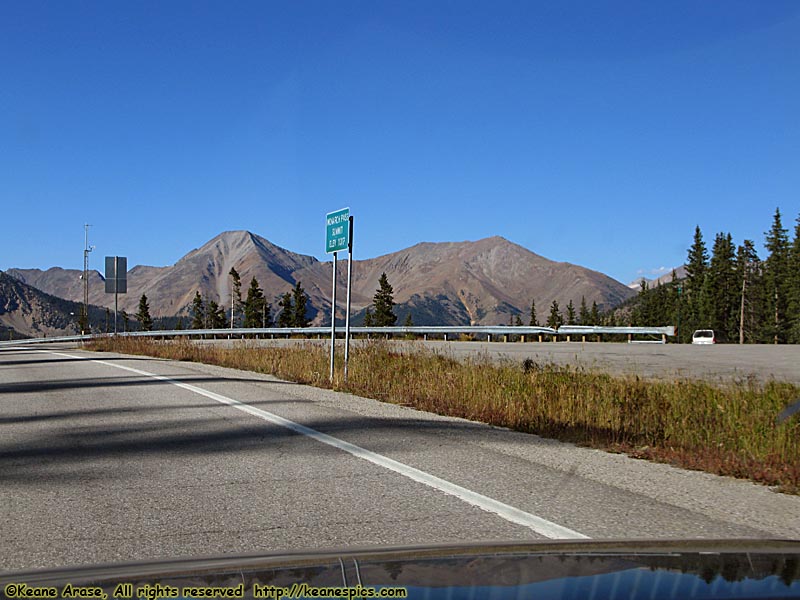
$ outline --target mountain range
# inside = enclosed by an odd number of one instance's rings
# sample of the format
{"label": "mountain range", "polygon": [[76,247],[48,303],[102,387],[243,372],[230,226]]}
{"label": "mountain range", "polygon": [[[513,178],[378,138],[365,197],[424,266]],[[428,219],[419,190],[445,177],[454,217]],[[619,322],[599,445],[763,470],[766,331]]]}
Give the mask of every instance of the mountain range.
{"label": "mountain range", "polygon": [[[352,305],[354,325],[362,321],[365,308],[371,304],[381,273],[385,272],[393,288],[399,322],[410,312],[415,324],[506,324],[517,314],[527,325],[531,302],[535,299],[539,321],[544,321],[553,300],[558,300],[562,313],[570,300],[578,307],[583,297],[589,306],[595,301],[601,310],[613,307],[635,294],[634,290],[603,274],[577,265],[549,260],[503,238],[497,236],[474,241],[434,243],[421,243],[400,251],[369,259],[353,261]],[[332,263],[286,250],[249,231],[229,231],[221,234],[187,254],[173,265],[164,267],[136,266],[128,272],[128,294],[119,296],[119,308],[131,314],[135,312],[141,295],[146,293],[152,316],[188,316],[191,301],[196,291],[228,308],[231,300],[231,267],[240,272],[243,296],[253,276],[276,311],[279,297],[299,281],[309,297],[309,316],[314,324],[322,325],[330,323],[330,304]],[[79,302],[83,297],[82,271],[55,267],[50,269],[9,269],[6,274],[51,295]],[[99,272],[91,270],[89,280],[89,303],[113,308],[113,294],[105,294],[103,278]],[[340,261],[338,272],[337,320],[343,318],[347,272],[346,261]]]}
{"label": "mountain range", "polygon": [[[78,316],[82,307],[80,303],[67,300],[46,293],[0,271],[0,339],[6,340],[27,337],[43,337],[76,333]],[[91,306],[88,314],[90,324],[94,330],[100,330],[105,324],[105,309]]]}

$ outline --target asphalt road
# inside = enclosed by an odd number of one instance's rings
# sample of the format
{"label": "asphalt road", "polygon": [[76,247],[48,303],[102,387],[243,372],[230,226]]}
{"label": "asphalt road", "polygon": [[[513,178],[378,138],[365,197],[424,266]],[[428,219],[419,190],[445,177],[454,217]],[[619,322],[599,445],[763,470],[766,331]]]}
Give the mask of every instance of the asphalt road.
{"label": "asphalt road", "polygon": [[0,351],[0,571],[166,557],[372,545],[418,544],[461,541],[559,538],[582,535],[594,538],[800,537],[800,497],[777,494],[763,486],[655,464],[343,394],[306,387],[247,372],[147,358],[38,347]]}

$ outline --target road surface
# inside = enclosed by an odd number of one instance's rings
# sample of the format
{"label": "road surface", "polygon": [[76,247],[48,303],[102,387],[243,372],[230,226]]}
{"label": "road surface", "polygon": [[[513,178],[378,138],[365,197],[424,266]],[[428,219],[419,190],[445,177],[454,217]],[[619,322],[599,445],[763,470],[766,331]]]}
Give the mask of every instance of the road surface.
{"label": "road surface", "polygon": [[366,399],[279,381],[268,376],[209,366],[60,348],[0,349],[0,571],[168,557],[357,546],[578,537],[605,538],[767,537],[800,538],[800,497],[778,494],[763,486],[645,462]]}

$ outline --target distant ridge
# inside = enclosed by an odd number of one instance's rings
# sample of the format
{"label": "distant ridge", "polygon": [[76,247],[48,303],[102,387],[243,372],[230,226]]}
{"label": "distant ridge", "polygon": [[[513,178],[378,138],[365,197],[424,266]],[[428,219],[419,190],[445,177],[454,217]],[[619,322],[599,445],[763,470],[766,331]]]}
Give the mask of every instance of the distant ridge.
{"label": "distant ridge", "polygon": [[[552,300],[558,301],[563,312],[571,299],[577,310],[583,297],[589,306],[595,301],[601,309],[615,306],[634,295],[634,291],[606,275],[577,265],[549,260],[499,236],[474,241],[430,243],[423,242],[406,249],[370,259],[354,261],[352,301],[356,324],[360,321],[364,308],[370,304],[381,273],[386,272],[394,291],[397,312],[402,320],[409,311],[415,324],[506,324],[518,315],[524,324],[528,323],[531,300],[536,300],[538,320],[545,321]],[[235,268],[241,276],[244,297],[252,276],[256,278],[277,313],[277,299],[299,280],[309,296],[309,315],[315,324],[329,323],[331,263],[284,249],[249,231],[229,231],[220,234],[168,267],[137,266],[129,271],[129,294],[120,297],[120,308],[134,313],[142,292],[148,296],[152,315],[169,316],[186,314],[196,291],[226,307],[230,306],[230,268]],[[80,271],[54,268],[44,271],[33,269],[10,269],[7,274],[51,294],[77,301],[82,299]],[[101,275],[94,270],[90,277],[90,303],[107,306],[113,304],[113,295],[105,295]],[[346,272],[341,269],[340,284],[345,286]],[[343,300],[336,313],[343,316]]]}

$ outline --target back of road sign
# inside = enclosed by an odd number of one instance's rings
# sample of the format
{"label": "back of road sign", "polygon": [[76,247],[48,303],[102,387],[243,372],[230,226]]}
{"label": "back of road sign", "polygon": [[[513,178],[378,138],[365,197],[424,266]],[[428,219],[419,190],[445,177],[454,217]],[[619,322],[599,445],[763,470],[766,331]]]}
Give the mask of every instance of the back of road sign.
{"label": "back of road sign", "polygon": [[105,259],[105,293],[127,293],[127,257],[117,257],[107,256]]}

